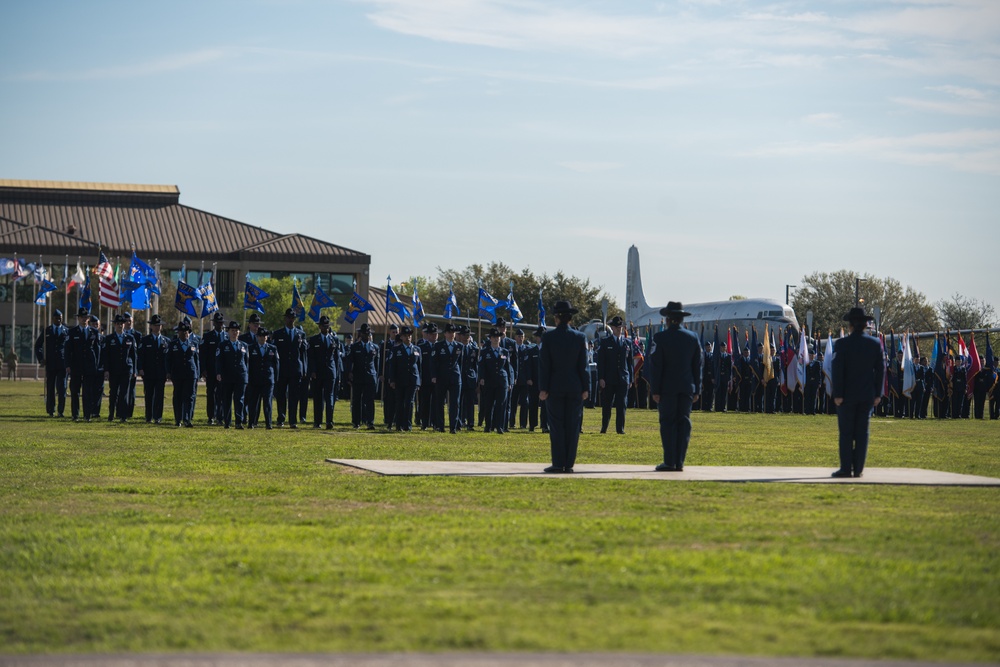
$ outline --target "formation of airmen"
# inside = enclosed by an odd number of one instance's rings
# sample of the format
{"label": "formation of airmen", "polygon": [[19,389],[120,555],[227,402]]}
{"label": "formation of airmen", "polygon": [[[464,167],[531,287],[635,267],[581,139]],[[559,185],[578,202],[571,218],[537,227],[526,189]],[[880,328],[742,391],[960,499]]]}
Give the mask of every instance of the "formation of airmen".
{"label": "formation of airmen", "polygon": [[[268,332],[253,312],[245,330],[216,311],[211,330],[198,338],[186,317],[176,328],[176,337],[163,335],[160,315],[151,315],[147,336],[137,332],[127,311],[114,316],[112,332],[102,333],[99,318],[80,308],[75,327],[66,326],[58,309],[36,343],[36,356],[45,366],[45,408],[47,415],[64,417],[68,383],[71,419],[89,421],[101,418],[106,387],[108,403],[105,419],[126,422],[133,418],[138,380],[142,380],[146,423],[162,424],[167,382],[172,385],[173,424],[180,427],[194,427],[198,381],[205,380],[207,423],[228,428],[293,428],[306,423],[311,401],[313,428],[333,429],[336,400],[350,400],[349,421],[354,428],[376,429],[376,401],[382,399],[382,426],[396,431],[428,430],[456,432],[478,428],[501,434],[515,428],[548,431],[543,402],[538,399],[539,349],[544,326],[532,331],[530,343],[524,330],[515,327],[508,337],[508,324],[501,317],[479,345],[468,326],[448,322],[440,329],[432,322],[421,327],[421,339],[414,342],[412,327],[390,325],[387,339],[376,345],[369,325],[361,324],[355,342],[349,333],[341,341],[325,316],[319,319],[320,332],[310,338],[295,323],[296,314],[289,308],[284,314],[285,326]],[[697,407],[704,411],[821,414],[836,412],[826,393],[822,351],[816,353],[806,369],[804,386],[788,393],[781,389],[782,355],[771,354],[772,376],[765,379],[762,343],[754,356],[745,348],[734,358],[721,342],[716,372],[713,343],[704,345],[702,393]],[[908,395],[903,395],[902,353],[888,364],[888,394],[876,410],[878,415],[902,418],[1000,418],[1000,393],[996,368],[987,367],[984,357],[968,397],[966,368],[959,359],[944,378],[921,357],[916,367],[916,385]],[[609,334],[594,343],[591,396],[602,412],[601,433],[609,431],[613,412],[615,433],[624,434],[627,407],[655,408],[642,369],[643,341],[629,334],[620,316],[609,320]]]}

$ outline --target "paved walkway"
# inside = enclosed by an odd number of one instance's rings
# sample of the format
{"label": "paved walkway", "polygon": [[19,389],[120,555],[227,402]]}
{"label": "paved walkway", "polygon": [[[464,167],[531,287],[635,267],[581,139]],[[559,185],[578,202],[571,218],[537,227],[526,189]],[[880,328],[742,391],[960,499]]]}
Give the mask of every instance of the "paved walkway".
{"label": "paved walkway", "polygon": [[815,658],[769,658],[678,656],[646,654],[606,653],[571,654],[559,653],[516,653],[502,654],[472,653],[421,654],[131,654],[64,656],[0,656],[0,667],[527,667],[794,667],[800,665],[804,667],[949,667],[958,663],[892,661]]}
{"label": "paved walkway", "polygon": [[454,461],[418,461],[327,459],[328,462],[391,476],[471,476],[542,477],[556,479],[635,479],[665,481],[769,482],[843,484],[881,484],[959,486],[1000,486],[1000,478],[995,478],[914,468],[867,468],[861,478],[839,479],[830,476],[834,468],[762,466],[686,466],[683,472],[655,472],[652,465],[593,464],[576,464],[574,474],[549,475],[541,472],[549,463],[470,462]]}

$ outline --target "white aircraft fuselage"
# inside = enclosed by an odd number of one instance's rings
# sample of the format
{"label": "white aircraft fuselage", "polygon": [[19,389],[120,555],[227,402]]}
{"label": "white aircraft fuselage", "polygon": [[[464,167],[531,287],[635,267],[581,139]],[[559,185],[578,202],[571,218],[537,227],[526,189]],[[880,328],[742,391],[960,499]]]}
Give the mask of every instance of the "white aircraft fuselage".
{"label": "white aircraft fuselage", "polygon": [[[792,307],[774,299],[757,298],[698,303],[683,302],[683,292],[677,294],[685,310],[692,314],[684,319],[684,326],[698,334],[703,341],[712,341],[717,326],[721,343],[725,341],[727,331],[735,326],[741,333],[752,328],[757,331],[758,340],[762,340],[766,323],[770,331],[775,332],[776,342],[789,324],[796,331],[800,330]],[[664,306],[651,307],[645,300],[641,281],[638,249],[633,244],[628,251],[626,297],[626,321],[638,327],[654,326],[658,328],[665,318],[659,312]]]}

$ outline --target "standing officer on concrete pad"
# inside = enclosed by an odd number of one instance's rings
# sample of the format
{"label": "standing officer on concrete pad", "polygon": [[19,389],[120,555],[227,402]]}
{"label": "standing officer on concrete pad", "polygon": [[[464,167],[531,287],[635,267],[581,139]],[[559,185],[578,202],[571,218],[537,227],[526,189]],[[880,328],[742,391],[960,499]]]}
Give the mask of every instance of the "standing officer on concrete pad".
{"label": "standing officer on concrete pad", "polygon": [[875,318],[866,314],[862,307],[854,307],[843,318],[850,323],[851,333],[835,342],[832,369],[833,400],[837,408],[840,468],[831,475],[836,478],[861,477],[864,467],[867,453],[869,436],[869,423],[872,409],[880,403],[884,377],[883,355],[879,341],[865,333],[867,323]]}
{"label": "standing officer on concrete pad", "polygon": [[58,416],[62,417],[64,413],[66,390],[66,372],[67,368],[66,353],[66,344],[69,338],[69,329],[63,325],[63,315],[60,309],[55,309],[52,318],[52,324],[46,327],[36,342],[35,350],[36,358],[45,369],[45,406],[46,414],[51,417],[58,411]]}
{"label": "standing officer on concrete pad", "polygon": [[589,395],[589,375],[587,371],[587,342],[585,334],[568,328],[573,315],[579,312],[567,300],[556,301],[552,311],[557,321],[557,327],[543,335],[539,357],[539,400],[545,402],[549,429],[552,465],[543,470],[547,473],[572,473],[575,464],[583,414],[583,405]]}
{"label": "standing officer on concrete pad", "polygon": [[161,335],[162,320],[159,314],[154,314],[150,317],[149,324],[151,333],[142,338],[139,346],[138,363],[138,376],[142,378],[143,382],[146,423],[161,423],[164,404],[164,396],[166,379],[169,342],[167,338]]}
{"label": "standing officer on concrete pad", "polygon": [[598,375],[598,384],[601,391],[602,422],[601,433],[607,433],[613,406],[616,414],[616,432],[624,435],[627,395],[633,380],[634,352],[631,341],[623,333],[624,322],[620,316],[615,316],[608,323],[612,330],[612,335],[604,338],[600,341],[596,356]]}
{"label": "standing officer on concrete pad", "polygon": [[694,403],[700,399],[701,389],[703,356],[697,335],[681,327],[684,317],[689,316],[680,302],[670,302],[659,313],[669,321],[669,327],[654,336],[650,354],[652,365],[651,390],[658,407],[661,439],[665,460],[654,469],[661,472],[682,472],[691,435],[691,411]]}

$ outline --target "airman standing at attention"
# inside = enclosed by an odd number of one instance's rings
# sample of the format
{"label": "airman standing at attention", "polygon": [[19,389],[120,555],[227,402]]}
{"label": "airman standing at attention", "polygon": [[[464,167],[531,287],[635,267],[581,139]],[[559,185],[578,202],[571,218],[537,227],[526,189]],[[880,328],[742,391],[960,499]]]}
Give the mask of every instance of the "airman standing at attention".
{"label": "airman standing at attention", "polygon": [[460,408],[461,420],[459,428],[463,427],[468,431],[474,430],[476,422],[476,400],[478,388],[478,370],[479,348],[472,336],[469,327],[465,325],[460,325],[458,337],[460,343],[463,347],[462,384]]}
{"label": "airman standing at attention", "polygon": [[297,314],[289,307],[284,314],[285,326],[272,332],[272,342],[278,350],[280,366],[279,378],[275,388],[278,410],[277,427],[283,426],[287,415],[290,428],[296,429],[300,400],[307,400],[307,396],[300,396],[303,377],[307,375],[307,366],[308,344],[304,332],[293,325]]}
{"label": "airman standing at attention", "polygon": [[453,323],[449,322],[444,325],[444,340],[437,342],[432,349],[431,364],[432,368],[431,383],[434,388],[433,421],[437,431],[444,431],[444,405],[447,400],[448,406],[449,429],[451,433],[456,433],[461,423],[461,417],[459,412],[462,387],[462,373],[465,347],[455,340],[457,328]]}
{"label": "airman standing at attention", "polygon": [[399,332],[400,342],[392,350],[392,356],[390,360],[388,377],[390,387],[395,390],[396,413],[394,418],[396,431],[412,431],[414,401],[415,395],[421,384],[422,355],[419,347],[411,343],[413,330],[409,327],[404,325]]}
{"label": "airman standing at attention", "polygon": [[220,344],[216,353],[216,379],[220,384],[221,396],[224,402],[222,406],[222,417],[224,426],[227,430],[235,420],[237,430],[243,430],[244,402],[245,391],[249,378],[249,354],[246,344],[239,340],[240,324],[234,320],[230,322],[227,328],[228,340]]}
{"label": "airman standing at attention", "polygon": [[377,381],[377,368],[380,352],[378,346],[372,342],[372,332],[368,323],[363,323],[358,330],[358,339],[349,349],[349,380],[352,391],[351,404],[351,420],[354,428],[360,428],[363,423],[369,430],[374,430],[375,404]]}
{"label": "airman standing at attention", "polygon": [[416,344],[420,350],[423,361],[421,382],[418,392],[417,410],[419,415],[417,421],[422,431],[428,428],[438,429],[442,426],[435,422],[432,408],[434,397],[434,385],[432,381],[434,366],[433,351],[438,339],[438,327],[431,322],[422,326],[423,337]]}
{"label": "airman standing at attention", "polygon": [[[83,352],[87,337],[89,311],[85,308],[79,308],[77,315],[77,326],[70,329],[65,347],[66,372],[69,377],[69,385],[71,401],[71,416],[74,421],[78,421],[80,414],[80,402],[84,379]],[[86,409],[83,416],[86,417]]]}
{"label": "airman standing at attention", "polygon": [[192,328],[189,322],[181,321],[177,326],[177,337],[169,344],[167,380],[173,383],[173,405],[175,426],[193,427],[193,422],[197,392],[197,382],[201,372],[199,343],[191,338]]}
{"label": "airman standing at attention", "polygon": [[114,316],[114,332],[104,337],[103,346],[101,355],[105,378],[109,385],[109,422],[114,420],[116,415],[123,424],[127,420],[129,412],[130,391],[137,369],[137,347],[134,336],[124,332],[125,320],[123,315],[119,314]]}
{"label": "airman standing at attention", "polygon": [[[130,310],[124,310],[123,315],[125,320],[123,330],[124,334],[133,338],[136,351],[139,350],[143,336],[138,330],[134,329],[133,317]],[[124,416],[127,420],[132,418],[136,401],[137,391],[136,392],[137,375],[133,374],[130,379],[128,389],[128,399],[126,413]]]}
{"label": "airman standing at attention", "polygon": [[566,300],[559,300],[553,306],[552,311],[557,322],[556,329],[543,333],[540,351],[539,388],[539,400],[545,402],[549,430],[552,465],[544,469],[547,474],[573,473],[577,453],[583,415],[583,406],[589,395],[589,376],[587,368],[587,340],[585,334],[568,328],[573,315],[579,312]]}
{"label": "airman standing at attention", "polygon": [[386,338],[380,343],[379,366],[378,364],[380,390],[382,394],[384,421],[386,427],[391,430],[394,425],[396,410],[396,393],[389,380],[389,369],[394,347],[398,344],[399,326],[392,322],[388,327]]}
{"label": "airman standing at attention", "polygon": [[860,307],[854,307],[843,318],[850,323],[851,333],[834,343],[834,356],[832,362],[832,375],[833,397],[837,410],[839,434],[839,452],[840,468],[831,475],[838,478],[861,477],[866,459],[869,436],[869,423],[872,409],[880,403],[884,377],[883,355],[879,341],[866,333],[867,323],[873,319]]}
{"label": "airman standing at attention", "polygon": [[90,315],[88,321],[87,333],[82,350],[82,363],[84,375],[83,392],[83,406],[84,416],[88,422],[92,419],[98,419],[100,415],[104,386],[104,370],[102,354],[104,337],[100,331],[100,321],[98,317]]}
{"label": "airman standing at attention", "polygon": [[703,358],[697,336],[680,326],[684,318],[690,315],[679,302],[669,302],[660,312],[668,321],[668,328],[655,334],[650,354],[652,366],[651,379],[651,390],[659,409],[660,433],[664,456],[663,462],[655,467],[657,471],[682,472],[691,435],[691,413],[693,404],[699,400]]}
{"label": "airman standing at attention", "polygon": [[164,404],[164,400],[169,342],[167,338],[161,335],[162,320],[159,314],[154,314],[150,317],[149,324],[151,333],[143,338],[140,343],[138,358],[138,376],[142,378],[144,391],[145,417],[146,423],[161,423]]}
{"label": "airman standing at attention", "polygon": [[66,393],[66,344],[69,338],[69,329],[63,325],[63,315],[60,309],[55,309],[52,318],[52,322],[37,339],[35,349],[36,358],[45,369],[45,406],[46,414],[52,418],[58,410],[58,416],[63,417]]}
{"label": "airman standing at attention", "polygon": [[[217,311],[213,314],[212,321],[213,329],[204,335],[204,339],[201,344],[203,354],[201,354],[201,369],[206,385],[206,407],[209,424],[220,424],[221,406],[221,401],[215,366],[216,355],[219,345],[228,338],[224,331],[225,321],[222,311]],[[256,314],[251,314],[252,319]]]}
{"label": "airman standing at attention", "polygon": [[613,333],[600,341],[596,354],[598,377],[598,385],[601,392],[602,421],[601,432],[606,434],[610,421],[613,406],[616,414],[616,433],[625,434],[626,402],[629,388],[633,380],[634,351],[630,340],[623,334],[624,322],[620,316],[615,316],[608,323]]}
{"label": "airman standing at attention", "polygon": [[481,351],[478,369],[482,408],[485,415],[485,432],[495,432],[501,434],[506,431],[507,423],[504,411],[505,402],[512,380],[510,352],[500,346],[502,335],[498,328],[492,328],[489,334],[490,347]]}
{"label": "airman standing at attention", "polygon": [[247,412],[249,416],[248,428],[256,429],[263,408],[266,430],[272,430],[272,416],[273,390],[275,382],[279,374],[279,363],[277,349],[267,342],[268,330],[262,327],[257,327],[255,334],[256,339],[253,345],[249,347],[249,373],[248,402]]}
{"label": "airman standing at attention", "polygon": [[320,332],[309,339],[309,371],[314,390],[314,412],[313,425],[315,429],[320,428],[325,415],[326,430],[333,429],[333,418],[336,399],[336,387],[343,371],[343,356],[339,340],[331,331],[331,323],[329,317],[323,315],[319,321]]}

